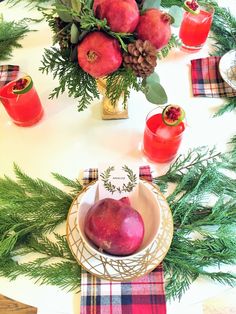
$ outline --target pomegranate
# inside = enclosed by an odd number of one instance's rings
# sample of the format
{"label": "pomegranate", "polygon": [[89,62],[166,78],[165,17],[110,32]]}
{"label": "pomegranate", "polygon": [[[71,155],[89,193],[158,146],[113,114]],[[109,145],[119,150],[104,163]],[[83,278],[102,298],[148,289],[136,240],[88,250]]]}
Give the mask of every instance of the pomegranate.
{"label": "pomegranate", "polygon": [[97,78],[105,76],[112,73],[117,70],[120,66],[122,62],[122,55],[120,47],[118,41],[114,38],[103,33],[99,31],[94,31],[85,36],[83,40],[79,43],[77,48],[78,54],[78,62],[80,66],[85,72],[89,73],[92,77]]}
{"label": "pomegranate", "polygon": [[171,16],[166,13],[158,9],[153,8],[145,11],[143,15],[140,16],[139,22],[137,27],[136,30],[138,38],[144,41],[144,40],[148,40],[159,50],[166,46],[168,43],[171,37],[171,26],[170,28],[171,20]]}
{"label": "pomegranate", "polygon": [[128,33],[132,33],[135,29],[138,23],[139,19],[139,10],[137,4],[135,0],[95,0],[93,6],[94,12],[96,17],[100,19],[106,19],[109,26],[111,30],[115,32]]}
{"label": "pomegranate", "polygon": [[122,198],[121,200],[117,200],[110,198],[105,198],[95,203],[89,210],[85,219],[85,235],[102,251],[104,251],[113,255],[120,255],[122,256],[129,255],[137,251],[143,241],[144,233],[144,225],[142,217],[135,209],[131,207],[127,198]]}

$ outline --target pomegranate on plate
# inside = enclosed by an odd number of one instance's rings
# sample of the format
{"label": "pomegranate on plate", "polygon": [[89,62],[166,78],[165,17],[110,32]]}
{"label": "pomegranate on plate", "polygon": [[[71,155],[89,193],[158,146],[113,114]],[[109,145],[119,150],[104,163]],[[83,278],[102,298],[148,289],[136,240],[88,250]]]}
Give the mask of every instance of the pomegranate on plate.
{"label": "pomegranate on plate", "polygon": [[144,223],[142,218],[138,211],[131,207],[129,199],[127,197],[117,200],[110,198],[105,198],[98,201],[88,210],[85,220],[84,230],[87,237],[97,246],[100,251],[104,251],[113,255],[126,256],[135,253],[141,246],[144,236]]}

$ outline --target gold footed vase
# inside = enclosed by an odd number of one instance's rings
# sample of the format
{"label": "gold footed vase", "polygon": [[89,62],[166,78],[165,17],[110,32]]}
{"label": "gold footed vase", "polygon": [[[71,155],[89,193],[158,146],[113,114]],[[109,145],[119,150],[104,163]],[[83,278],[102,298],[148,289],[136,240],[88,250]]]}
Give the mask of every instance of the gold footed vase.
{"label": "gold footed vase", "polygon": [[124,108],[123,104],[123,100],[121,96],[116,102],[115,105],[111,103],[110,99],[106,96],[106,80],[104,79],[97,79],[97,85],[99,92],[103,95],[102,104],[102,119],[106,120],[119,119],[124,119],[128,118],[128,107]]}

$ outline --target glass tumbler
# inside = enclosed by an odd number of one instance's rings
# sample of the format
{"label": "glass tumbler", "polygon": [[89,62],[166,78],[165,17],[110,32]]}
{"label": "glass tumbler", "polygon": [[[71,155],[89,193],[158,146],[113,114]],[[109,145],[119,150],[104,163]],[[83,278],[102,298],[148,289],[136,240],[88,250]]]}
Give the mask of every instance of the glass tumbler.
{"label": "glass tumbler", "polygon": [[153,162],[162,163],[169,162],[174,159],[181,143],[183,134],[185,129],[185,122],[181,121],[177,126],[171,126],[167,125],[163,122],[162,115],[162,108],[156,108],[147,114],[143,139],[143,151],[146,156]]}
{"label": "glass tumbler", "polygon": [[[11,81],[5,85],[0,89],[0,100],[5,108],[5,109],[12,120],[16,125],[24,127],[33,125],[37,123],[42,117],[44,112],[42,106],[40,99],[34,86],[31,78],[25,73],[19,72],[17,77],[15,80]],[[29,79],[29,83],[27,88],[21,90],[17,90],[16,94],[16,89],[23,84],[25,79]]]}
{"label": "glass tumbler", "polygon": [[199,51],[205,43],[208,37],[210,30],[213,18],[214,12],[214,7],[210,5],[206,4],[204,5],[200,5],[200,12],[196,15],[189,12],[184,12],[183,19],[181,23],[179,32],[179,36],[182,42],[182,49],[191,52]]}

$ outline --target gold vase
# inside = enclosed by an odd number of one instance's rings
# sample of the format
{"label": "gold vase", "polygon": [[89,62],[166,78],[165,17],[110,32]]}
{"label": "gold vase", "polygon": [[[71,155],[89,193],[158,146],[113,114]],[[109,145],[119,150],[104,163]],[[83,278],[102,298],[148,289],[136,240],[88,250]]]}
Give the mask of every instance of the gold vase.
{"label": "gold vase", "polygon": [[115,104],[112,104],[110,100],[106,95],[106,80],[101,78],[100,78],[98,79],[97,80],[97,85],[99,92],[103,95],[102,104],[102,119],[106,120],[115,119],[124,119],[128,118],[128,107],[124,108],[123,101],[123,96],[122,96],[117,100]]}

